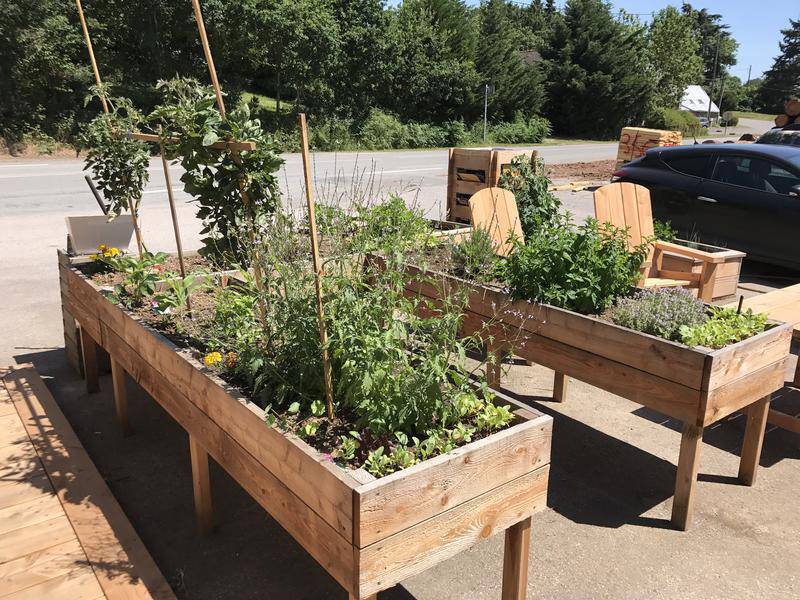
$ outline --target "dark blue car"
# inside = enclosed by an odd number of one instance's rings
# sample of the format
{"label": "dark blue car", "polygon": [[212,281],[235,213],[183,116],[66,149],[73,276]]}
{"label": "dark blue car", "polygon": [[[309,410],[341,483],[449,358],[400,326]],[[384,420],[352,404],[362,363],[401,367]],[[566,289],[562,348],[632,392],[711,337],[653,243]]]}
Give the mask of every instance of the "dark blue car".
{"label": "dark blue car", "polygon": [[628,181],[646,186],[650,190],[654,218],[672,222],[680,237],[747,252],[750,258],[800,270],[800,148],[795,146],[760,144],[703,144],[699,145],[651,149],[642,157],[623,166],[614,173],[615,180]]}

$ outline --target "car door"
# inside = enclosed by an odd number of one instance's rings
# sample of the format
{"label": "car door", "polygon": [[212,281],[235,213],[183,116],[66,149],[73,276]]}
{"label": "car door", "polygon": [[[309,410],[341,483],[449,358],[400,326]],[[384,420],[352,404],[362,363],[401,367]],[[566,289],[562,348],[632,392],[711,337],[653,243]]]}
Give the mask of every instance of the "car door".
{"label": "car door", "polygon": [[710,179],[702,181],[696,207],[696,217],[699,239],[704,242],[745,251],[753,258],[784,264],[791,260],[792,244],[800,225],[800,199],[792,195],[792,187],[800,182],[800,177],[789,167],[764,158],[741,155],[724,155],[717,157]]}
{"label": "car door", "polygon": [[662,154],[660,158],[667,168],[660,171],[658,181],[650,184],[651,196],[654,218],[663,221],[669,221],[678,232],[679,237],[686,238],[695,229],[696,215],[696,200],[703,175],[707,175],[710,155],[693,152],[689,154]]}

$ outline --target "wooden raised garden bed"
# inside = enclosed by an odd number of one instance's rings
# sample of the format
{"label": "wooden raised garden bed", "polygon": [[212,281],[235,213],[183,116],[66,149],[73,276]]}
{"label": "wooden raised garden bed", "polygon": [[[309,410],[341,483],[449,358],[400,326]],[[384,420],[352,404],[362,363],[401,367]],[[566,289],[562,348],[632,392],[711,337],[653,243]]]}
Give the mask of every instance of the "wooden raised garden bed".
{"label": "wooden raised garden bed", "polygon": [[[673,525],[686,530],[691,520],[700,448],[704,428],[739,410],[746,410],[748,416],[738,478],[750,486],[755,480],[771,393],[783,387],[785,371],[790,358],[791,324],[777,323],[761,334],[718,350],[691,347],[625,328],[604,320],[543,304],[511,300],[503,290],[468,282],[446,274],[427,272],[418,281],[412,276],[406,287],[409,294],[420,294],[436,301],[442,289],[452,293],[454,287],[468,292],[469,296],[464,323],[465,334],[481,332],[499,354],[509,352],[555,370],[554,400],[564,401],[568,375],[684,422],[672,514]],[[489,374],[491,387],[500,388],[500,370],[496,368]],[[410,274],[421,273],[421,269],[408,267]]]}
{"label": "wooden raised garden bed", "polygon": [[[97,389],[96,353],[98,344],[110,354],[117,412],[122,425],[127,425],[124,377],[126,373],[154,398],[189,434],[196,507],[201,528],[209,530],[213,522],[207,460],[210,455],[348,591],[351,598],[368,598],[498,532],[506,530],[503,576],[503,599],[525,598],[531,515],[546,506],[552,426],[552,418],[522,407],[516,410],[517,419],[510,428],[377,480],[363,470],[345,470],[301,440],[265,424],[262,410],[201,365],[195,358],[103,297],[98,288],[75,268],[67,255],[59,251],[59,269],[65,322],[78,322],[88,388]],[[67,333],[67,352],[77,353],[76,340]]]}

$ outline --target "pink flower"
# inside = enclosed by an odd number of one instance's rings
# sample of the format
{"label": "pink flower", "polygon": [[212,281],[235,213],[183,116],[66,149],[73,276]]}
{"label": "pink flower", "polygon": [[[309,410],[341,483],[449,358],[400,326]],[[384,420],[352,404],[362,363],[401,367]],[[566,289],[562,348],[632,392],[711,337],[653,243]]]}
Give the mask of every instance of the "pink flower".
{"label": "pink flower", "polygon": [[331,454],[329,453],[322,453],[323,459],[330,462],[333,462],[333,458]]}

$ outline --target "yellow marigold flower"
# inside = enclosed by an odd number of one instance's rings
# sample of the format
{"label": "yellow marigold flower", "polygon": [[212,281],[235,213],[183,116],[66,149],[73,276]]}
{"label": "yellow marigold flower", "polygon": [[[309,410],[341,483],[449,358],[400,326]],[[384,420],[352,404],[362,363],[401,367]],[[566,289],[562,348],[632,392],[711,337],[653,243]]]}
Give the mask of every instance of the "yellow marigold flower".
{"label": "yellow marigold flower", "polygon": [[104,254],[106,255],[104,256],[114,257],[119,255],[120,254],[120,250],[116,247],[112,247],[107,250]]}
{"label": "yellow marigold flower", "polygon": [[108,249],[107,245],[103,244],[100,244],[97,248],[100,252],[104,252]]}
{"label": "yellow marigold flower", "polygon": [[208,354],[203,358],[204,362],[207,367],[212,367],[222,362],[223,358],[221,353],[216,351]]}
{"label": "yellow marigold flower", "polygon": [[225,363],[226,367],[230,369],[234,367],[238,359],[238,355],[234,352],[227,352],[225,359]]}

